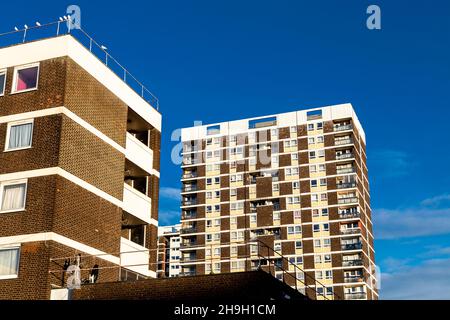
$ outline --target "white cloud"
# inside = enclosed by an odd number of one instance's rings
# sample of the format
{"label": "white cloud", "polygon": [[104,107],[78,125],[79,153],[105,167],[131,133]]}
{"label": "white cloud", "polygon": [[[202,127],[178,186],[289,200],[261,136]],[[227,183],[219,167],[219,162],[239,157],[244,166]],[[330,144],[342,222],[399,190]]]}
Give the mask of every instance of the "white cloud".
{"label": "white cloud", "polygon": [[424,299],[450,299],[450,278],[449,274],[450,266],[450,259],[432,259],[423,261],[420,265],[411,266],[402,266],[397,270],[386,273],[382,273],[381,280],[380,299],[416,299],[420,300]]}
{"label": "white cloud", "polygon": [[370,153],[368,157],[369,161],[369,166],[374,173],[376,171],[378,176],[388,178],[394,178],[406,175],[410,173],[415,164],[411,159],[411,157],[405,152],[397,150],[385,149],[380,150],[376,150]]}
{"label": "white cloud", "polygon": [[422,205],[427,206],[436,206],[446,201],[450,201],[450,194],[442,194],[444,195],[440,195],[430,198],[426,199],[421,202]]}
{"label": "white cloud", "polygon": [[181,215],[181,211],[173,210],[160,210],[158,214],[159,225],[162,226],[171,225],[175,224],[180,223]]}
{"label": "white cloud", "polygon": [[161,187],[160,190],[160,197],[174,200],[181,201],[181,191],[179,188],[167,187]]}
{"label": "white cloud", "polygon": [[440,235],[445,234],[450,234],[450,208],[442,209],[413,208],[404,210],[398,209],[394,210],[386,209],[375,209],[373,214],[375,237],[377,239],[393,239]]}

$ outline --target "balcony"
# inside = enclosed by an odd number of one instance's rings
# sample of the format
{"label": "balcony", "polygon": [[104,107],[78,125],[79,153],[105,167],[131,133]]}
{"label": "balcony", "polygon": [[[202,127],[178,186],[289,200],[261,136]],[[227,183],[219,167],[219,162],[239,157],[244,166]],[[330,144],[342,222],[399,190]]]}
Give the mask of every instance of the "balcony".
{"label": "balcony", "polygon": [[189,206],[196,205],[197,203],[197,199],[191,199],[187,200],[183,200],[182,205],[183,206]]}
{"label": "balcony", "polygon": [[197,259],[196,255],[186,255],[188,256],[183,256],[181,261],[182,263],[185,262],[192,262],[197,261]]}
{"label": "balcony", "polygon": [[349,159],[354,158],[354,154],[352,153],[342,153],[344,154],[336,155],[336,160],[338,160]]}
{"label": "balcony", "polygon": [[354,167],[346,167],[342,168],[337,168],[336,173],[339,174],[348,174],[356,172],[356,171]]}
{"label": "balcony", "polygon": [[123,201],[123,210],[133,215],[143,221],[147,223],[151,223],[151,199],[142,193],[127,184],[124,184]]}
{"label": "balcony", "polygon": [[182,215],[182,219],[195,219],[197,217],[196,213],[192,213],[190,214],[184,214]]}
{"label": "balcony", "polygon": [[337,132],[348,130],[354,129],[352,128],[354,127],[350,124],[340,125],[339,124],[334,126],[334,131]]}
{"label": "balcony", "polygon": [[350,244],[342,244],[341,247],[342,250],[358,250],[362,249],[362,243],[352,243]]}
{"label": "balcony", "polygon": [[358,198],[356,197],[346,197],[344,198],[338,198],[338,204],[347,204],[358,203]]}
{"label": "balcony", "polygon": [[339,212],[339,217],[342,219],[356,218],[360,218],[361,214],[358,212],[341,212],[340,214]]}
{"label": "balcony", "polygon": [[195,232],[197,232],[197,228],[195,227],[187,227],[189,228],[184,228],[180,230],[181,234],[197,233]]}
{"label": "balcony", "polygon": [[350,229],[341,229],[341,234],[343,235],[347,235],[360,234],[361,232],[362,231],[358,228],[352,228]]}
{"label": "balcony", "polygon": [[186,179],[195,178],[199,175],[195,172],[188,172],[190,173],[186,173],[182,175],[182,179]]}
{"label": "balcony", "polygon": [[148,173],[152,173],[153,167],[153,151],[147,146],[140,141],[131,134],[127,132],[126,135],[126,146],[125,155],[127,159],[128,159],[144,170]]}
{"label": "balcony", "polygon": [[347,283],[352,283],[363,282],[364,280],[362,276],[355,276],[351,277],[344,277],[344,282]]}
{"label": "balcony", "polygon": [[346,293],[345,296],[345,300],[362,300],[366,299],[367,296],[366,293],[362,292],[358,293]]}
{"label": "balcony", "polygon": [[347,139],[335,139],[335,146],[351,144],[353,144],[353,139],[349,138]]}
{"label": "balcony", "polygon": [[146,276],[150,276],[149,265],[149,251],[148,249],[129,240],[122,237],[120,240],[120,262],[121,266],[132,271]]}
{"label": "balcony", "polygon": [[363,265],[363,261],[360,259],[356,259],[358,260],[343,260],[342,265],[344,267],[348,267],[361,266]]}
{"label": "balcony", "polygon": [[336,186],[337,186],[337,190],[338,189],[355,188],[356,186],[356,182],[348,182],[340,183],[338,182]]}
{"label": "balcony", "polygon": [[194,276],[196,275],[196,271],[186,271],[188,272],[184,272],[180,273],[180,276]]}
{"label": "balcony", "polygon": [[185,185],[183,188],[183,192],[188,192],[197,191],[197,185]]}
{"label": "balcony", "polygon": [[184,249],[189,248],[193,246],[196,246],[197,245],[197,241],[186,241],[188,242],[183,242],[180,244],[180,248]]}

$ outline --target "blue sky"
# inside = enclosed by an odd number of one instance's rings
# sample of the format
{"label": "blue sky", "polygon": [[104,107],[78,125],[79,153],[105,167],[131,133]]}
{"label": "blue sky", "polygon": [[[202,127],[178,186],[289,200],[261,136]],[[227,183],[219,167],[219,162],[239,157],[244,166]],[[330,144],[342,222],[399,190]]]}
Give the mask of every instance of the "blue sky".
{"label": "blue sky", "polygon": [[[0,32],[12,30],[14,26],[52,21],[64,13],[67,5],[78,4],[82,11],[82,26],[88,32],[159,97],[163,119],[160,224],[176,223],[179,218],[179,167],[171,163],[170,152],[175,143],[170,138],[172,131],[178,128],[192,126],[194,119],[209,123],[348,102],[353,104],[365,129],[366,136],[375,236],[376,259],[383,273],[381,295],[384,299],[437,298],[450,298],[450,207],[449,172],[450,154],[448,149],[450,105],[450,3],[444,0],[428,1],[366,1],[356,0],[340,1],[146,1],[138,2],[78,1],[71,3],[43,1],[4,2],[0,14]],[[365,27],[366,7],[371,4],[380,5],[382,13],[382,31],[370,31]]]}

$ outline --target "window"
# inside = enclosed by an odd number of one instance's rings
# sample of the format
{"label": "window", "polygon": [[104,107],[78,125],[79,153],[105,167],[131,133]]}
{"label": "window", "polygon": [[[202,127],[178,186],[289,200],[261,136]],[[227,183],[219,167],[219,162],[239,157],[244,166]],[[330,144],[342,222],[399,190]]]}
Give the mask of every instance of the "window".
{"label": "window", "polygon": [[[315,277],[317,280],[321,280],[323,279],[323,275],[322,271],[316,271],[315,273]],[[319,287],[319,288],[316,289],[323,289]],[[318,292],[320,291],[318,290],[317,290]],[[323,293],[323,292],[324,291],[320,292]]]}
{"label": "window", "polygon": [[315,151],[311,151],[310,153],[309,151],[309,159],[315,159],[316,157],[316,152]]}
{"label": "window", "polygon": [[278,212],[274,212],[273,215],[273,220],[275,221],[280,220],[280,213]]}
{"label": "window", "polygon": [[0,96],[4,95],[6,82],[6,70],[0,70]]}
{"label": "window", "polygon": [[293,216],[294,214],[294,219],[301,219],[301,212],[299,210],[295,210],[297,211],[294,211]]}
{"label": "window", "polygon": [[298,190],[300,187],[300,183],[298,182],[293,182],[292,185],[292,189],[294,190]]}
{"label": "window", "polygon": [[318,123],[317,124],[317,130],[319,130],[323,129],[323,124],[324,123],[320,122]]}
{"label": "window", "polygon": [[237,140],[237,136],[235,135],[231,135],[230,138],[230,142],[234,142],[234,144]]}
{"label": "window", "polygon": [[311,186],[312,188],[317,187],[317,180],[311,180]]}
{"label": "window", "polygon": [[230,220],[230,224],[232,225],[236,225],[237,223],[237,217],[231,217]]}
{"label": "window", "polygon": [[1,184],[0,187],[1,212],[6,212],[24,210],[25,206],[26,195],[27,183],[26,181],[21,181],[19,182],[9,182]]}
{"label": "window", "polygon": [[327,254],[325,255],[324,256],[324,263],[331,263],[331,255]]}
{"label": "window", "polygon": [[236,188],[232,188],[231,190],[230,188],[230,196],[233,197],[237,196],[237,189]]}
{"label": "window", "polygon": [[325,179],[320,179],[320,186],[327,186],[327,180]]}
{"label": "window", "polygon": [[220,210],[220,205],[215,205],[214,207],[214,211],[217,212],[221,211]]}
{"label": "window", "polygon": [[324,172],[326,169],[325,164],[319,164],[318,168],[319,172]]}
{"label": "window", "polygon": [[295,248],[298,249],[302,249],[302,241],[296,241],[295,244]]}
{"label": "window", "polygon": [[206,153],[206,158],[208,159],[212,158],[213,152],[209,151],[207,152]]}
{"label": "window", "polygon": [[279,184],[275,183],[277,184],[272,184],[272,192],[279,192]]}
{"label": "window", "polygon": [[308,124],[308,131],[310,131],[314,130],[314,124]]}
{"label": "window", "polygon": [[300,234],[301,232],[301,226],[290,226],[287,228],[288,234]]}
{"label": "window", "polygon": [[315,241],[314,239],[314,247],[319,248],[321,247],[321,240],[320,239],[316,239]]}
{"label": "window", "polygon": [[24,121],[12,123],[8,124],[6,139],[5,150],[9,151],[12,150],[18,150],[27,148],[31,147],[32,141],[33,125],[33,121],[28,120]]}
{"label": "window", "polygon": [[250,223],[256,223],[257,221],[257,216],[255,215],[250,215]]}
{"label": "window", "polygon": [[317,157],[320,158],[325,157],[325,150],[318,150],[317,153]]}
{"label": "window", "polygon": [[212,234],[206,234],[206,240],[207,242],[211,242],[212,240]]}
{"label": "window", "polygon": [[326,247],[330,247],[331,245],[331,239],[327,238],[323,240],[323,246]]}
{"label": "window", "polygon": [[237,255],[238,251],[238,250],[237,246],[231,246],[231,255]]}
{"label": "window", "polygon": [[214,222],[214,226],[220,226],[221,224],[221,219],[215,219]]}
{"label": "window", "polygon": [[212,192],[206,192],[206,199],[211,199],[212,197]]}
{"label": "window", "polygon": [[297,153],[293,153],[292,155],[291,153],[291,161],[298,161],[298,154]]}
{"label": "window", "polygon": [[318,195],[316,194],[311,194],[311,201],[313,202],[317,202],[318,200]]}
{"label": "window", "polygon": [[220,191],[215,191],[214,194],[214,198],[217,198],[215,199],[220,198]]}
{"label": "window", "polygon": [[290,132],[293,133],[297,133],[297,127],[295,126],[291,126],[290,128]]}
{"label": "window", "polygon": [[216,256],[220,256],[221,252],[221,248],[215,248],[214,251],[214,255]]}
{"label": "window", "polygon": [[206,184],[208,185],[212,185],[212,179],[211,178],[207,178],[206,180]]}
{"label": "window", "polygon": [[231,169],[235,169],[237,166],[237,165],[236,161],[231,161],[230,163],[230,167]]}
{"label": "window", "polygon": [[206,145],[209,145],[207,146],[212,145],[212,138],[208,138],[206,141]]}
{"label": "window", "polygon": [[327,223],[325,224],[323,224],[323,231],[329,231],[329,224]]}
{"label": "window", "polygon": [[319,210],[317,209],[313,209],[312,212],[312,216],[314,217],[318,217],[319,215]]}
{"label": "window", "polygon": [[206,227],[212,227],[212,220],[207,220],[206,223]]}
{"label": "window", "polygon": [[313,231],[316,232],[320,232],[320,225],[318,224],[314,224],[313,227]]}
{"label": "window", "polygon": [[314,262],[317,263],[322,263],[322,256],[320,255],[315,255],[314,258]]}
{"label": "window", "polygon": [[322,216],[328,216],[328,208],[324,208],[320,211],[322,211]]}
{"label": "window", "polygon": [[274,242],[274,251],[281,251],[281,244],[280,242],[276,242],[275,244]]}
{"label": "window", "polygon": [[275,136],[274,137],[278,136],[278,129],[271,129],[271,136]]}
{"label": "window", "polygon": [[206,211],[207,213],[211,213],[212,211],[212,206],[206,206]]}
{"label": "window", "polygon": [[321,201],[327,201],[327,195],[328,194],[325,193],[321,194],[321,198],[320,196]]}
{"label": "window", "polygon": [[278,156],[273,156],[271,157],[272,161],[272,164],[278,164],[279,163],[279,159]]}
{"label": "window", "polygon": [[315,138],[313,137],[309,137],[308,140],[308,144],[314,144],[315,142]]}
{"label": "window", "polygon": [[311,165],[309,169],[310,171],[310,173],[314,173],[317,172],[317,166],[315,165]]}
{"label": "window", "polygon": [[0,279],[16,278],[18,274],[19,260],[19,248],[15,247],[16,248],[0,248]]}
{"label": "window", "polygon": [[37,89],[38,83],[39,65],[30,65],[26,66],[16,67],[14,71],[13,84],[12,93],[29,91],[32,90]]}
{"label": "window", "polygon": [[322,136],[318,136],[317,139],[317,143],[323,143],[324,141],[324,137]]}
{"label": "window", "polygon": [[215,185],[220,184],[220,177],[215,177],[214,180],[214,184],[217,184]]}
{"label": "window", "polygon": [[325,273],[325,279],[332,279],[333,277],[332,271],[330,270],[326,270]]}
{"label": "window", "polygon": [[300,197],[287,197],[287,204],[291,205],[292,204],[299,204],[300,202]]}

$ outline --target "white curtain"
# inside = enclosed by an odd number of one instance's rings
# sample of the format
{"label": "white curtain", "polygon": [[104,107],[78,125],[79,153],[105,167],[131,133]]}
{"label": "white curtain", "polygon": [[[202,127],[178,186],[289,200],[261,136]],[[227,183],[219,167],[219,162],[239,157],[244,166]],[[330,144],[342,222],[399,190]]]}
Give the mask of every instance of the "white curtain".
{"label": "white curtain", "polygon": [[1,210],[8,210],[21,209],[24,207],[25,195],[26,184],[19,184],[15,185],[8,185],[4,186],[3,193]]}
{"label": "white curtain", "polygon": [[9,249],[5,250],[0,250],[0,276],[10,275],[14,275],[17,274],[17,268],[18,254],[19,250],[17,249]]}
{"label": "white curtain", "polygon": [[9,140],[9,144],[8,148],[13,149],[31,146],[31,142],[33,125],[32,123],[27,123],[27,124],[11,126]]}

